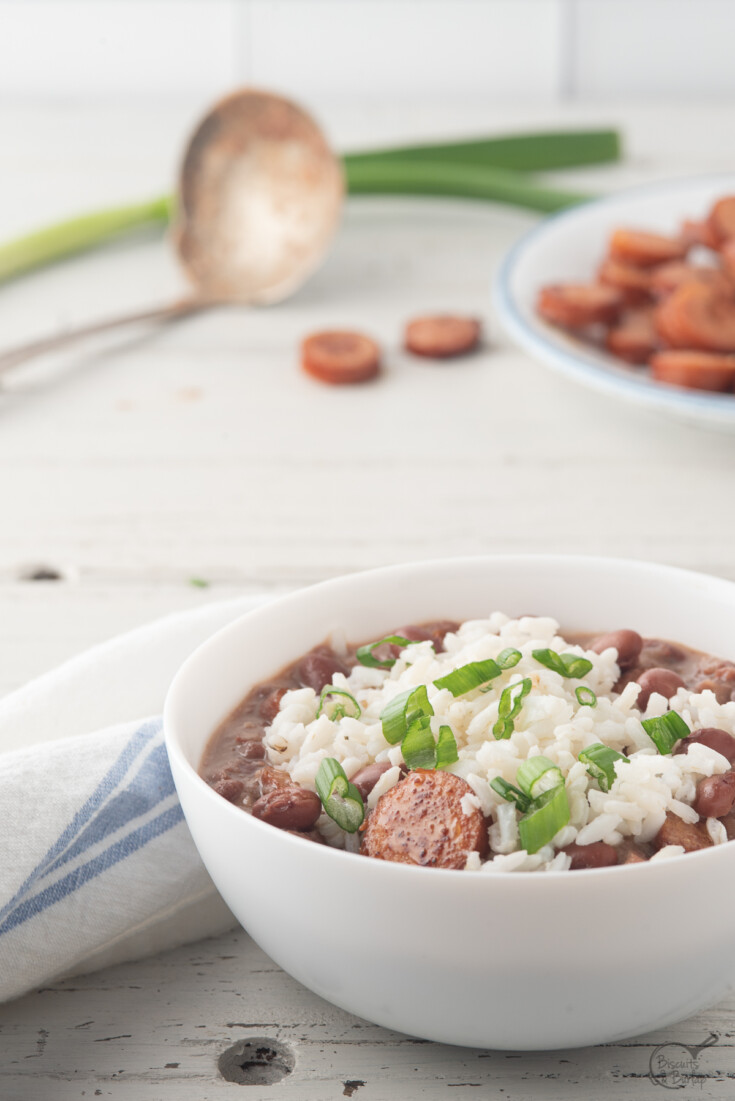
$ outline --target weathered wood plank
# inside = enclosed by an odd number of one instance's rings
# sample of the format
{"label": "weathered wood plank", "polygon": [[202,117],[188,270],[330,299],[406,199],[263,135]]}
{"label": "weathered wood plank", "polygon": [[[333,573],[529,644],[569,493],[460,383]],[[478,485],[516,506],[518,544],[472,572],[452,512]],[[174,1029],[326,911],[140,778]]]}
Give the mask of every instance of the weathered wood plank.
{"label": "weathered wood plank", "polygon": [[241,930],[148,960],[61,982],[0,1009],[0,1095],[8,1101],[35,1101],[46,1097],[65,1101],[95,1094],[122,1099],[205,1099],[237,1095],[235,1085],[225,1082],[217,1072],[217,1059],[230,1045],[247,1038],[280,1042],[295,1054],[295,1070],[278,1085],[251,1087],[246,1095],[266,1099],[272,1096],[318,1101],[345,1096],[345,1083],[353,1083],[353,1094],[370,1101],[388,1101],[410,1097],[448,1098],[456,1091],[481,1090],[476,1096],[563,1101],[567,1098],[608,1097],[621,1101],[658,1098],[660,1086],[651,1079],[651,1054],[663,1043],[699,1046],[714,1032],[718,1041],[695,1057],[684,1048],[670,1049],[671,1061],[684,1061],[685,1096],[729,1099],[735,1074],[735,998],[664,1032],[618,1044],[548,1053],[490,1052],[425,1043],[374,1026],[325,1003],[279,970]]}

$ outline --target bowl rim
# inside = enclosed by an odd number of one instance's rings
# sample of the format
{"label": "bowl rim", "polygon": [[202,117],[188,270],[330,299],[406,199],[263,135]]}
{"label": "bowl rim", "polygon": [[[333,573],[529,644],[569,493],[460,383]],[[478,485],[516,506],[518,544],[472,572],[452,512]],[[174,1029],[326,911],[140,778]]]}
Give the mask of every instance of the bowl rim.
{"label": "bowl rim", "polygon": [[[478,555],[419,560],[379,567],[336,576],[309,586],[303,586],[244,613],[199,644],[178,669],[167,692],[163,712],[164,742],[175,775],[179,769],[194,782],[194,787],[219,815],[230,816],[236,829],[254,829],[274,843],[298,847],[298,853],[307,842],[314,860],[345,861],[354,869],[358,859],[366,866],[365,875],[373,877],[420,876],[419,883],[433,882],[437,884],[449,876],[454,883],[458,872],[462,873],[462,882],[514,883],[502,889],[522,892],[541,889],[529,885],[539,881],[568,882],[575,891],[585,890],[584,883],[597,883],[602,875],[607,883],[615,876],[645,874],[654,880],[667,875],[666,869],[680,868],[682,862],[693,871],[713,862],[735,859],[735,843],[725,843],[691,853],[685,853],[662,860],[587,869],[584,876],[570,876],[568,871],[512,872],[435,868],[427,869],[409,864],[365,858],[327,844],[318,845],[262,822],[221,797],[208,785],[188,759],[178,739],[176,714],[179,704],[178,698],[210,648],[226,645],[229,637],[237,637],[244,623],[255,624],[269,616],[272,609],[347,587],[366,576],[389,580],[407,571],[430,571],[486,563],[500,566],[504,563],[554,563],[559,565],[612,567],[692,582],[705,583],[735,598],[735,581],[680,567],[638,559],[580,554],[531,553]],[[243,697],[254,685],[245,685]]]}
{"label": "bowl rim", "polygon": [[619,365],[613,356],[606,364],[598,363],[580,349],[563,347],[550,335],[557,330],[539,321],[538,327],[530,325],[524,317],[512,288],[516,268],[527,252],[548,234],[557,232],[559,226],[595,211],[625,205],[633,198],[658,193],[667,194],[720,180],[729,181],[735,187],[735,174],[724,171],[644,183],[586,201],[548,216],[521,236],[506,254],[493,282],[492,296],[501,323],[515,342],[532,355],[567,377],[605,394],[611,394],[635,404],[685,415],[722,427],[735,428],[735,396],[692,391],[651,381],[648,377],[640,378]]}

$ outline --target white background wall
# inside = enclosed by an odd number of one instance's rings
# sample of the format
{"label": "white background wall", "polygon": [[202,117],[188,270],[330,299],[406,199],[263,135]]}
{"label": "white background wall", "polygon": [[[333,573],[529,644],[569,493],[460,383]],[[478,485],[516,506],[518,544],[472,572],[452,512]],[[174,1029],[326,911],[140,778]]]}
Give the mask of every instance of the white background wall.
{"label": "white background wall", "polygon": [[290,91],[315,103],[334,96],[362,98],[492,96],[494,100],[525,100],[664,97],[712,97],[735,94],[735,0],[0,0],[0,102],[17,97],[100,97],[212,95],[238,82],[252,81]]}

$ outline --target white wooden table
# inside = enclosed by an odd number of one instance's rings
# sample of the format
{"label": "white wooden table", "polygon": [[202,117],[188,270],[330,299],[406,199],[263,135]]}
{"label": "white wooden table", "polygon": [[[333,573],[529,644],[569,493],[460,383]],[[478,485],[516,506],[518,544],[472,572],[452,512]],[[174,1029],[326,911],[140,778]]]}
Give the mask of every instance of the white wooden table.
{"label": "white wooden table", "polygon": [[[220,310],[153,335],[140,332],[60,356],[17,374],[0,397],[0,690],[11,689],[88,645],[164,613],[235,594],[273,592],[348,571],[401,560],[494,551],[580,551],[660,560],[735,578],[735,439],[662,420],[573,386],[509,347],[489,315],[489,283],[501,254],[534,217],[496,207],[430,201],[365,200],[348,204],[342,232],[323,270],[292,301],[268,311]],[[479,1052],[426,1044],[381,1030],[327,1005],[281,973],[241,931],[148,960],[61,982],[0,1009],[0,1098],[11,1101],[102,1096],[137,1101],[239,1097],[406,1099],[465,1095],[514,1099],[655,1098],[661,1085],[649,1077],[651,1055],[660,1044],[700,1045],[714,1032],[718,1040],[698,1055],[671,1047],[657,1055],[668,1087],[683,1083],[683,1097],[729,1098],[735,1073],[735,998],[663,1034],[597,1049],[532,1055]],[[71,209],[164,189],[192,104],[108,109],[50,106],[0,106],[1,238]],[[579,173],[579,187],[606,189],[659,176],[728,167],[733,104],[543,109],[421,104],[412,109],[341,104],[327,121],[343,148],[421,135],[580,122],[618,121],[629,137],[627,165]],[[182,285],[166,247],[156,236],[135,241],[0,289],[0,335],[4,344],[64,323],[168,298]],[[386,370],[378,385],[329,390],[297,370],[297,341],[310,329],[341,325],[366,329],[384,345]],[[480,313],[488,323],[488,348],[476,357],[446,366],[414,361],[400,350],[401,325],[412,314],[434,309]],[[235,1086],[218,1074],[217,1059],[230,1045],[249,1038],[286,1044],[296,1063],[279,1085]]]}

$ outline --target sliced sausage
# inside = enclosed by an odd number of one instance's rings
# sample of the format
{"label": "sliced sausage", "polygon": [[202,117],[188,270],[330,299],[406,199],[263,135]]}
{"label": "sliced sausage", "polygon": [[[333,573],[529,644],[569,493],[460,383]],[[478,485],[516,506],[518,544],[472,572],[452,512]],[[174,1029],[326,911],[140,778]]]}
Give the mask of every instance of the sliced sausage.
{"label": "sliced sausage", "polygon": [[645,671],[637,678],[637,682],[641,687],[637,700],[637,706],[641,711],[645,710],[651,695],[656,692],[668,699],[675,695],[678,689],[685,686],[685,682],[677,673],[670,669],[659,667],[655,667]]}
{"label": "sliced sausage", "polygon": [[316,793],[300,787],[285,777],[285,783],[270,787],[253,805],[252,814],[257,818],[281,829],[303,832],[312,829],[321,813],[321,801]]}
{"label": "sliced sausage", "polygon": [[660,345],[660,338],[654,322],[653,309],[640,308],[625,312],[616,324],[608,330],[605,339],[606,348],[614,355],[632,364],[646,364]]}
{"label": "sliced sausage", "polygon": [[301,346],[301,360],[304,371],[313,377],[327,383],[336,385],[363,382],[376,377],[380,370],[380,348],[370,337],[360,333],[349,331],[322,331],[304,339]]}
{"label": "sliced sausage", "polygon": [[471,352],[478,346],[481,336],[481,322],[474,318],[449,315],[437,315],[413,319],[406,324],[404,336],[404,345],[407,351],[419,356],[439,359],[459,356]]}
{"label": "sliced sausage", "polygon": [[649,272],[645,269],[608,257],[603,261],[598,270],[598,278],[601,283],[614,287],[622,292],[627,302],[633,305],[644,302],[650,297],[651,289],[651,277]]}
{"label": "sliced sausage", "polygon": [[622,228],[615,231],[610,238],[609,249],[610,258],[639,267],[651,267],[669,261],[683,258],[688,250],[687,244],[680,238],[673,238],[650,232]]}
{"label": "sliced sausage", "polygon": [[689,735],[681,740],[676,750],[676,755],[686,753],[690,745],[697,744],[704,745],[727,758],[730,763],[735,763],[735,738],[727,732],[718,728],[702,728],[694,731]]}
{"label": "sliced sausage", "polygon": [[487,825],[479,809],[473,807],[468,815],[464,813],[460,800],[473,793],[466,781],[448,772],[416,769],[381,797],[363,827],[361,853],[379,859],[421,866],[462,869],[470,852],[486,853],[488,844]]}
{"label": "sliced sausage", "polygon": [[700,781],[698,785],[696,798],[693,805],[698,814],[703,818],[721,818],[730,812],[735,804],[735,772],[729,771],[720,775],[708,777]]}
{"label": "sliced sausage", "polygon": [[546,320],[553,324],[572,329],[582,329],[598,323],[608,324],[614,321],[620,313],[625,303],[624,295],[616,288],[599,284],[556,284],[543,287],[540,292],[537,303],[538,312]]}
{"label": "sliced sausage", "polygon": [[629,629],[622,629],[608,633],[597,638],[591,643],[589,648],[599,654],[609,648],[613,648],[617,651],[618,665],[621,670],[634,666],[638,660],[643,646],[643,638],[636,632]]}
{"label": "sliced sausage", "polygon": [[665,299],[657,309],[654,318],[657,330],[666,343],[675,348],[717,352],[735,351],[735,293],[726,293],[699,282],[686,282]]}
{"label": "sliced sausage", "polygon": [[653,268],[648,276],[651,291],[655,297],[662,298],[667,296],[683,285],[692,282],[702,284],[726,293],[732,288],[732,282],[724,272],[717,268],[699,267],[683,261],[673,261]]}
{"label": "sliced sausage", "polygon": [[601,841],[585,845],[580,845],[573,843],[561,850],[571,857],[570,870],[577,870],[610,866],[618,864],[618,855],[615,847]]}
{"label": "sliced sausage", "polygon": [[333,650],[327,646],[321,646],[311,651],[299,662],[296,673],[301,683],[306,687],[312,688],[316,693],[320,693],[324,687],[332,683],[332,679],[337,672],[344,673],[348,671]]}
{"label": "sliced sausage", "polygon": [[680,232],[681,237],[684,242],[691,247],[696,246],[702,246],[714,250],[717,248],[717,241],[711,229],[707,220],[701,221],[689,220],[685,220],[682,224]]}
{"label": "sliced sausage", "polygon": [[725,196],[717,201],[712,208],[706,221],[717,248],[728,240],[735,237],[735,196]]}
{"label": "sliced sausage", "polygon": [[713,392],[729,392],[735,385],[735,356],[710,352],[671,349],[657,352],[650,356],[651,376],[658,381],[690,389],[695,389]]}
{"label": "sliced sausage", "polygon": [[708,833],[704,822],[687,823],[671,812],[667,812],[664,823],[658,833],[653,840],[653,845],[656,850],[669,845],[675,845],[682,846],[686,852],[690,852],[710,847],[713,843]]}

